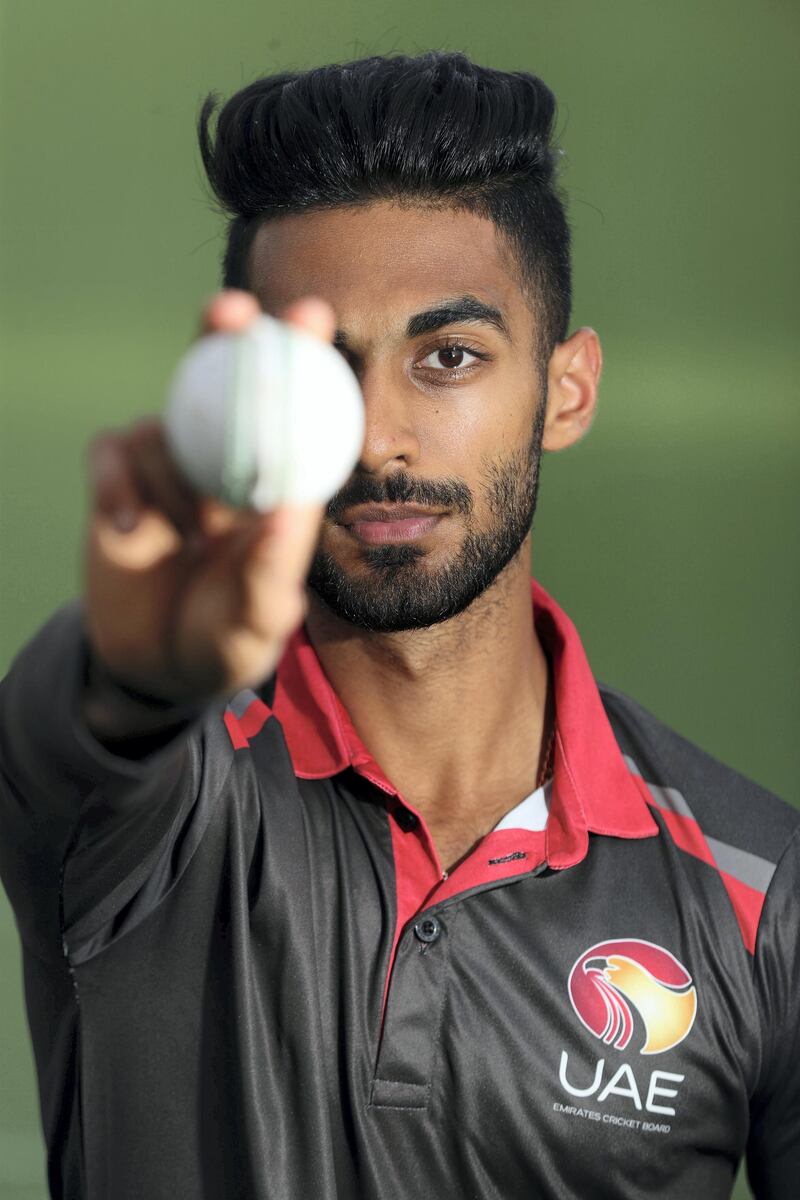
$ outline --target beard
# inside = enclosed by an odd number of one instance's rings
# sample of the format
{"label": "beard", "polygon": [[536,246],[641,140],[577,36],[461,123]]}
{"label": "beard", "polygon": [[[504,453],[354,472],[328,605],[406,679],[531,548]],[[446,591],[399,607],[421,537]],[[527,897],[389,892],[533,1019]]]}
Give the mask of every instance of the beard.
{"label": "beard", "polygon": [[454,508],[465,516],[466,532],[459,551],[451,561],[436,569],[428,568],[421,561],[428,553],[413,542],[361,547],[361,561],[367,571],[351,577],[331,555],[317,546],[306,584],[332,613],[355,627],[374,633],[391,633],[430,627],[460,614],[493,584],[502,571],[518,554],[531,528],[537,500],[546,397],[539,401],[530,443],[507,458],[486,464],[482,473],[491,525],[485,530],[474,529],[474,499],[469,488],[459,479],[431,482],[396,473],[382,479],[357,473],[350,485],[328,504],[325,517],[335,522],[349,507],[367,503],[413,503],[441,509]]}

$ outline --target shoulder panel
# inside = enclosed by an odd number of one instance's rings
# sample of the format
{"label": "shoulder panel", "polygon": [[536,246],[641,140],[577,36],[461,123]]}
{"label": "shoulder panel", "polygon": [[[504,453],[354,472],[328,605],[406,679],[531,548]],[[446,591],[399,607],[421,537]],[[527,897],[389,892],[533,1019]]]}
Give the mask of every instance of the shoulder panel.
{"label": "shoulder panel", "polygon": [[766,893],[778,862],[800,823],[800,813],[775,795],[733,770],[672,730],[636,702],[613,689],[601,685],[600,692],[615,735],[632,774],[639,779],[648,803],[656,810],[677,847],[718,870],[739,924],[746,949],[753,954]]}

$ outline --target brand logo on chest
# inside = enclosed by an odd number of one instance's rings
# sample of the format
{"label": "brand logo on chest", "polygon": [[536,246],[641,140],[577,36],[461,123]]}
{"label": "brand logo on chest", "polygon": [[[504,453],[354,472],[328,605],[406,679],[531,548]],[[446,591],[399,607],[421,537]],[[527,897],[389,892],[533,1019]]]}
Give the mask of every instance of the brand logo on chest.
{"label": "brand logo on chest", "polygon": [[[621,1050],[628,1048],[638,1031],[638,1044],[633,1043],[642,1055],[662,1053],[679,1044],[691,1030],[697,1010],[697,995],[690,973],[670,952],[652,943],[637,939],[600,942],[581,955],[573,966],[569,976],[568,989],[572,1007],[584,1026],[605,1044]],[[638,1030],[634,1014],[639,1016]]]}
{"label": "brand logo on chest", "polygon": [[[618,1051],[629,1050],[643,1056],[659,1055],[679,1045],[691,1031],[697,1011],[697,993],[690,974],[681,962],[661,946],[639,939],[623,939],[596,943],[579,956],[569,974],[567,988],[573,1010],[585,1028],[604,1045]],[[663,1101],[676,1097],[684,1075],[655,1068],[646,1079],[638,1079],[629,1061],[607,1068],[605,1058],[599,1058],[588,1071],[586,1062],[571,1067],[567,1050],[560,1051],[559,1083],[570,1096],[603,1104],[610,1100],[626,1102],[627,1110],[674,1116],[676,1109]],[[579,1107],[574,1114],[609,1123],[667,1132],[670,1128]],[[575,1106],[556,1105],[559,1111],[572,1111]]]}

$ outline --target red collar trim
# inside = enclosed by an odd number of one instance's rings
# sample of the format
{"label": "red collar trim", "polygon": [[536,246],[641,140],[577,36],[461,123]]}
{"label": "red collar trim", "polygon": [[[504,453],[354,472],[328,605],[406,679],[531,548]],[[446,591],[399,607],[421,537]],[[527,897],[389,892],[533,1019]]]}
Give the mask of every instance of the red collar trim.
{"label": "red collar trim", "polygon": [[296,775],[308,779],[325,778],[346,769],[353,761],[340,721],[339,710],[344,710],[324,672],[303,624],[291,637],[278,664],[276,684],[272,708],[281,723]]}
{"label": "red collar trim", "polygon": [[[584,859],[588,846],[588,833],[627,838],[654,836],[659,830],[616,742],[575,625],[533,578],[531,582],[532,609],[537,633],[551,661],[555,686],[556,733],[552,798],[546,834],[546,856],[551,868],[566,868]],[[321,665],[303,625],[291,637],[278,665],[273,711],[281,723],[297,777],[311,779],[327,778],[351,766],[391,793],[398,794],[361,741]]]}

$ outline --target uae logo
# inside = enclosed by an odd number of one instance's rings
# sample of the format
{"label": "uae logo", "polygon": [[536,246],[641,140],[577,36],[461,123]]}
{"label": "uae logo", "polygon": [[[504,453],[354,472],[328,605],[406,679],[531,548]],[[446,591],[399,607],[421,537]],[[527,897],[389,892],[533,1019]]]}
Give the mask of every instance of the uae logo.
{"label": "uae logo", "polygon": [[691,1030],[697,1010],[697,995],[690,973],[670,952],[652,943],[637,939],[601,942],[591,947],[576,961],[569,975],[568,988],[573,1009],[585,1027],[605,1044],[623,1051],[634,1039],[634,1046],[644,1055],[662,1053],[679,1044]]}

